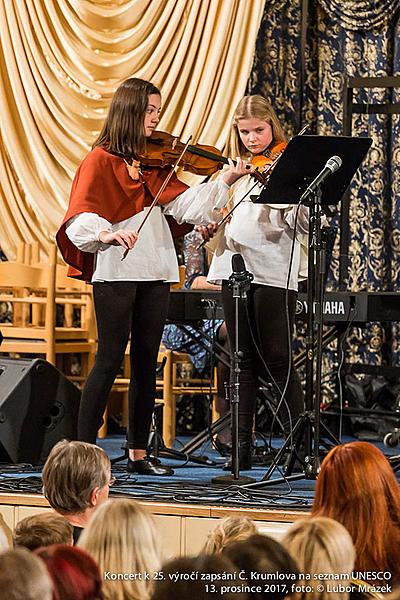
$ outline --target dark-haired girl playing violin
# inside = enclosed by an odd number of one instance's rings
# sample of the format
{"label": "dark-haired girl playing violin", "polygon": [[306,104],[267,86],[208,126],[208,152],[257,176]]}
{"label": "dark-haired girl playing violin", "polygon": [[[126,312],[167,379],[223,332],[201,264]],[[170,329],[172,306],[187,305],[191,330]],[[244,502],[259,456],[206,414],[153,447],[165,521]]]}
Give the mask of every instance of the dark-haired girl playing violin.
{"label": "dark-haired girl playing violin", "polygon": [[[236,209],[222,231],[217,232],[216,249],[208,275],[208,281],[212,283],[222,283],[222,298],[231,349],[235,348],[235,335],[234,302],[227,281],[232,272],[231,259],[236,252],[243,256],[246,267],[254,276],[248,296],[249,321],[242,305],[239,324],[239,343],[243,356],[241,363],[239,418],[239,456],[241,469],[251,469],[251,443],[257,384],[257,376],[270,379],[263,363],[265,362],[282,393],[287,379],[300,263],[300,244],[295,235],[294,228],[296,206],[287,206],[255,204],[247,197]],[[265,154],[274,155],[276,149],[282,147],[285,137],[276,115],[270,104],[262,96],[247,96],[241,100],[234,114],[231,133],[231,156],[240,156],[245,161]],[[288,435],[290,429],[290,419],[294,420],[303,411],[303,395],[299,379],[295,370],[291,368],[285,397],[289,410],[282,401],[279,416]],[[231,186],[228,208],[237,204],[255,182],[252,177],[246,175]],[[306,208],[300,207],[297,220],[297,233],[308,233],[308,212]],[[288,288],[289,330],[286,315],[286,287],[293,237],[294,241],[294,253]],[[252,333],[262,355],[261,359],[252,339]],[[203,231],[205,237],[212,227]],[[261,193],[256,188],[252,194]],[[275,390],[278,399],[281,395]]]}
{"label": "dark-haired girl playing violin", "polygon": [[[171,232],[165,215],[172,217],[179,223],[207,223],[216,218],[215,210],[226,204],[229,187],[249,170],[240,158],[234,167],[232,162],[221,179],[189,189],[174,174],[161,196],[159,204],[152,211],[139,237],[135,232],[170,170],[166,167],[141,168],[140,157],[146,150],[146,141],[158,124],[161,107],[161,94],[155,86],[141,79],[131,78],[122,83],[114,94],[104,126],[91,151],[81,164],[73,182],[69,206],[63,223],[57,234],[57,241],[65,260],[71,267],[71,275],[93,282],[94,298],[98,332],[98,351],[96,361],[83,390],[78,421],[78,439],[94,443],[110,391],[123,359],[129,336],[131,340],[131,380],[129,392],[129,415],[128,438],[129,454],[128,471],[147,475],[168,475],[173,471],[146,454],[146,449],[155,395],[157,355],[167,313],[170,283],[179,281],[178,266]],[[121,260],[125,250],[129,250],[125,260]]]}

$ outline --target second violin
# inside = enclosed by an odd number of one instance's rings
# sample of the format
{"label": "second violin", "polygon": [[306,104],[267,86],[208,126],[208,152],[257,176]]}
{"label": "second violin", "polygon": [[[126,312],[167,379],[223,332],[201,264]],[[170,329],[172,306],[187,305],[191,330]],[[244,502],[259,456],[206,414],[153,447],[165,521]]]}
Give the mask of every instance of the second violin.
{"label": "second violin", "polygon": [[[174,136],[168,133],[160,131],[155,131],[147,141],[147,146],[146,153],[139,157],[141,164],[156,167],[173,165],[180,155],[185,145]],[[188,146],[180,162],[180,166],[185,170],[199,175],[208,176],[213,174],[225,164],[229,164],[228,158],[222,156],[221,151],[212,146],[197,144]],[[283,151],[286,145],[282,142],[276,145],[264,155],[260,156],[254,156],[251,162],[257,169],[251,175],[258,181],[264,185],[265,179],[262,173],[266,166],[269,166]]]}

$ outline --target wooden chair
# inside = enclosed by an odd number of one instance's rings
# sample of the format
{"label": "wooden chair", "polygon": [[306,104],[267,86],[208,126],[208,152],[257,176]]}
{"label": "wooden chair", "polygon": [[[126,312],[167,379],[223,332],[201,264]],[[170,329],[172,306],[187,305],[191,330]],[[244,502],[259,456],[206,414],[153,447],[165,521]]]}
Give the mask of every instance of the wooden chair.
{"label": "wooden chair", "polygon": [[[95,353],[95,343],[92,302],[90,286],[78,281],[66,280],[66,268],[56,265],[57,255],[56,245],[52,244],[49,250],[49,259],[47,263],[25,264],[18,262],[0,262],[0,301],[9,302],[12,306],[13,319],[11,323],[2,323],[3,342],[0,348],[0,353],[44,355],[47,360],[54,365],[58,364],[55,358],[65,354],[78,353],[85,357],[88,370],[93,362]],[[56,326],[56,304],[66,307],[78,306],[82,309],[80,326],[74,326],[69,322],[62,326]]]}
{"label": "wooden chair", "polygon": [[[213,420],[219,417],[215,409],[217,393],[217,369],[214,368],[212,380],[206,379],[178,377],[178,365],[192,363],[188,353],[173,351],[161,346],[158,355],[158,363],[164,365],[156,384],[156,390],[162,396],[159,400],[163,402],[163,422],[162,433],[165,444],[170,447],[176,436],[176,400],[179,395],[189,395],[198,396],[212,393],[213,401]],[[127,415],[127,399],[130,377],[130,365],[129,361],[130,345],[128,344],[123,364],[121,376],[117,377],[112,390],[124,393],[123,400],[123,414]],[[106,437],[106,425],[104,424],[99,433],[99,437]]]}
{"label": "wooden chair", "polygon": [[166,349],[161,349],[159,355],[161,361],[165,356],[165,365],[163,371],[163,376],[156,388],[162,391],[164,405],[163,416],[163,438],[166,445],[170,447],[176,436],[176,402],[178,397],[182,395],[201,396],[208,395],[212,395],[212,421],[216,420],[218,416],[216,409],[216,403],[218,391],[217,369],[214,367],[211,379],[205,378],[181,377],[178,373],[178,367],[188,363],[192,365],[190,357],[186,352],[175,351]]}

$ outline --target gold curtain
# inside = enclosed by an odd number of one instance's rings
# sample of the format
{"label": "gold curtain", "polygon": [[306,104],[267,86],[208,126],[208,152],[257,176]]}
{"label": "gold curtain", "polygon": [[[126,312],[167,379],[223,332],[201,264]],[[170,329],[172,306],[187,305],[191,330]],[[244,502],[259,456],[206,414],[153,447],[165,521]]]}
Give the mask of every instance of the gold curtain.
{"label": "gold curtain", "polygon": [[252,63],[255,41],[266,0],[47,0],[3,0],[0,4],[0,121],[1,129],[0,152],[0,243],[8,258],[14,258],[17,243],[38,240],[43,249],[56,232],[67,205],[70,186],[75,170],[99,131],[113,92],[122,80],[134,76],[150,80],[161,88],[163,95],[163,113],[159,128],[185,138],[192,134],[194,139],[222,148],[227,137],[233,109],[245,91]]}

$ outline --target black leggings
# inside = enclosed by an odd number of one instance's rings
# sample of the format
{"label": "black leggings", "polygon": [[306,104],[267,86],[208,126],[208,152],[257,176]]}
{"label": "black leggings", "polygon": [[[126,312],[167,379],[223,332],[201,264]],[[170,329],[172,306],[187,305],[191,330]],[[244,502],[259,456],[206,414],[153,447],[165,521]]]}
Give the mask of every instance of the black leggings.
{"label": "black leggings", "polygon": [[[251,338],[252,331],[263,358],[276,382],[282,391],[285,385],[289,360],[289,349],[285,299],[286,289],[251,283],[247,301],[249,322],[243,301],[239,301],[239,349],[242,353],[240,381],[239,424],[239,441],[250,440],[256,401],[257,379],[258,375],[268,381],[269,377]],[[295,420],[304,409],[304,401],[300,381],[296,371],[292,367],[285,396],[290,412],[290,416],[283,401],[279,411],[279,417],[284,425],[286,435],[290,430],[289,419]],[[222,301],[230,342],[231,352],[235,350],[235,301],[225,280],[222,287]],[[288,295],[290,331],[290,339],[292,335],[296,298],[296,292],[289,290]],[[280,393],[275,394],[280,399]]]}
{"label": "black leggings", "polygon": [[101,424],[108,397],[116,376],[121,366],[128,341],[131,334],[131,350],[130,354],[131,376],[129,391],[128,447],[136,449],[146,449],[155,399],[157,358],[162,334],[168,310],[170,284],[158,281],[139,282],[98,282],[93,285],[98,334],[98,351],[95,364],[83,389],[78,422],[78,440],[95,443],[97,430]]}

